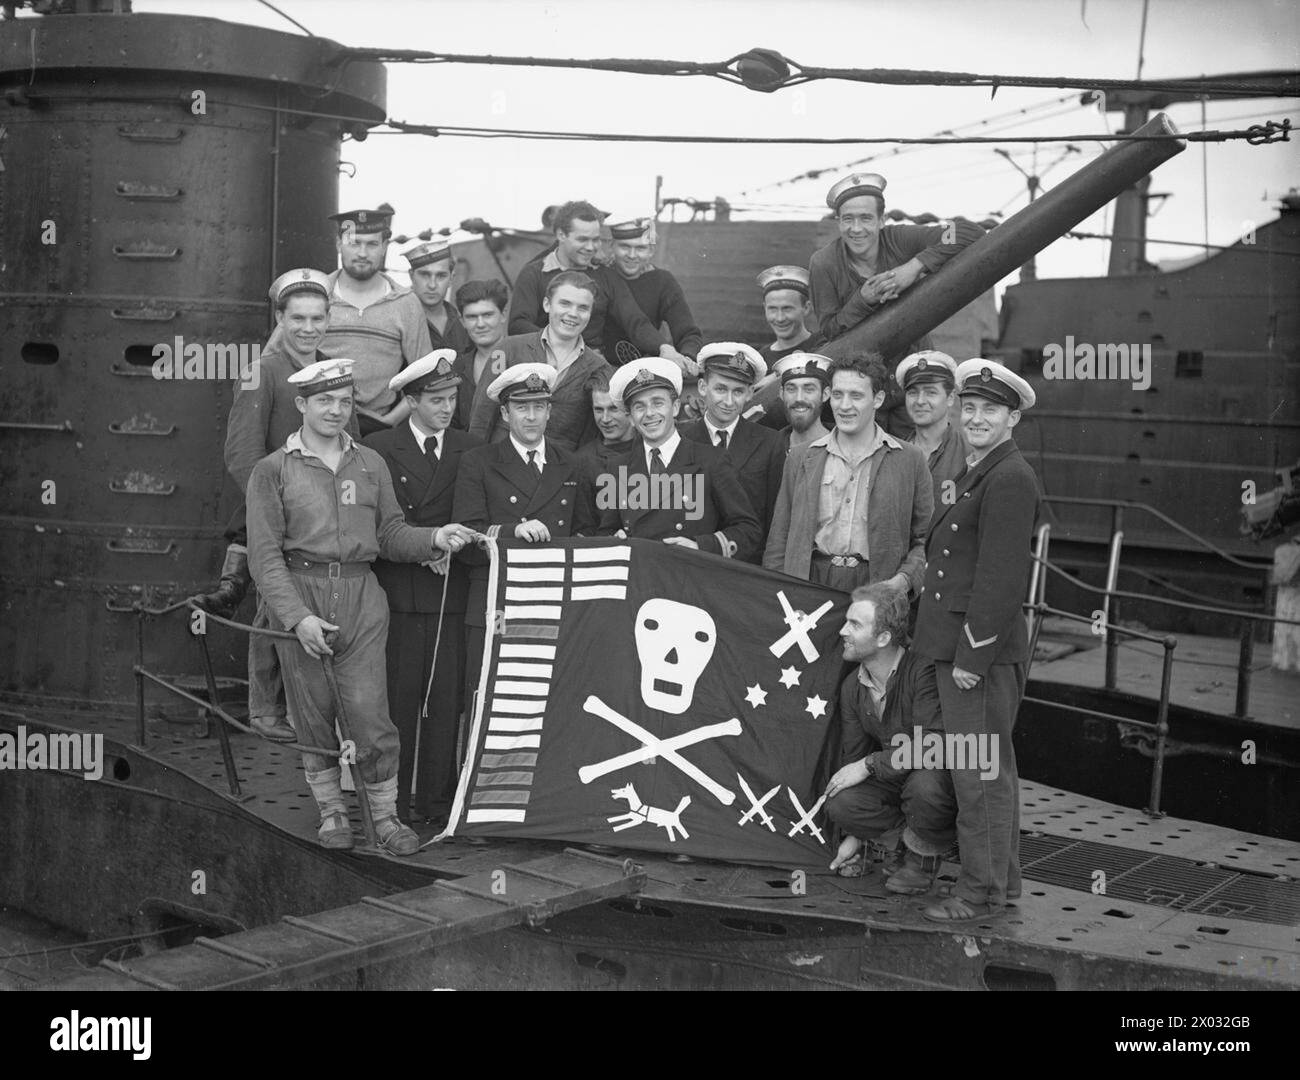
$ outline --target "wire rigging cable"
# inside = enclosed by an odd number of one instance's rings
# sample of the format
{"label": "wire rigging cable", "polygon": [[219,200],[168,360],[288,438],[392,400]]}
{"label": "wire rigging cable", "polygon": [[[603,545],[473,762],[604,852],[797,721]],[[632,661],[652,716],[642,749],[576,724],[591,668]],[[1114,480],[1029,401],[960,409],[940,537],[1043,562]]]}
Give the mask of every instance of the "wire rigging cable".
{"label": "wire rigging cable", "polygon": [[567,68],[680,77],[710,76],[764,93],[823,79],[877,84],[988,87],[995,93],[1000,87],[1042,87],[1058,89],[1179,92],[1238,97],[1282,97],[1300,94],[1300,72],[1288,71],[1269,72],[1267,80],[1231,76],[1166,80],[1108,79],[1078,76],[1036,76],[880,68],[839,68],[802,65],[771,49],[755,48],[718,62],[624,58],[590,58],[522,57],[445,53],[422,50],[342,47],[332,58],[338,61],[363,60],[400,63],[465,64]]}

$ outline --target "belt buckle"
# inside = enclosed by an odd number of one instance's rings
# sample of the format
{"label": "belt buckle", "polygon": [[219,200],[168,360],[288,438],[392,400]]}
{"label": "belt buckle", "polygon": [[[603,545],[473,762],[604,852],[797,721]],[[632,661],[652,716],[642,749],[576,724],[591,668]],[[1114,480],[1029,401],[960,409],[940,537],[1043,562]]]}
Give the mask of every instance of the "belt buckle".
{"label": "belt buckle", "polygon": [[328,564],[328,577],[331,579],[339,579],[341,576],[341,562],[333,561]]}

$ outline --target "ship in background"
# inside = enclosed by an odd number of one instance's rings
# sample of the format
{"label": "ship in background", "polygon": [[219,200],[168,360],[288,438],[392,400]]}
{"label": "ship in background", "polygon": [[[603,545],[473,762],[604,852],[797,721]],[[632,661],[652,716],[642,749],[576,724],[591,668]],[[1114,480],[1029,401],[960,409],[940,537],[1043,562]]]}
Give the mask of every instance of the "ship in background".
{"label": "ship in background", "polygon": [[[154,379],[156,342],[263,342],[270,318],[262,286],[289,265],[333,266],[340,141],[384,119],[386,72],[377,62],[339,62],[337,44],[203,18],[134,14],[120,0],[64,0],[41,20],[0,25],[5,172],[0,173],[0,490],[1,726],[101,731],[112,741],[106,779],[95,783],[53,772],[0,776],[0,903],[29,909],[83,933],[222,933],[278,918],[312,896],[319,907],[488,865],[454,844],[419,865],[330,855],[313,846],[292,754],[240,737],[231,757],[193,702],[215,697],[233,710],[243,693],[244,638],[212,634],[210,682],[180,613],[149,616],[212,584],[235,491],[220,464],[232,384]],[[1033,378],[1044,347],[1068,333],[1151,344],[1157,361],[1150,409],[1094,383],[1072,400],[1049,387],[1051,407],[1019,440],[1050,498],[1140,496],[1247,565],[1224,564],[1176,530],[1128,528],[1124,542],[1177,587],[1266,607],[1261,575],[1269,559],[1235,535],[1242,477],[1270,488],[1275,470],[1298,458],[1297,224],[1293,205],[1257,231],[1258,253],[1224,251],[1184,270],[1158,275],[1139,263],[1113,277],[1013,285],[994,340],[984,301],[945,343],[954,355],[997,354]],[[1171,874],[1195,880],[1164,906],[1229,925],[1243,956],[1262,952],[1250,930],[1296,924],[1296,864],[1300,825],[1293,787],[1300,753],[1283,686],[1254,716],[1204,717],[1170,700],[1164,809],[1190,821],[1142,815],[1153,766],[1138,723],[1155,715],[1153,696],[1065,681],[1038,680],[1016,736],[1044,818],[1031,850],[1056,905],[1080,891],[1081,932],[1089,887],[1048,818],[1068,817],[1096,848],[1124,854],[1103,829],[1184,833],[1203,863],[1245,829],[1262,834],[1240,873],[1195,870],[1151,847],[1149,881],[1125,899],[1143,911]],[[600,982],[633,954],[642,977],[653,980],[668,951],[693,972],[836,930],[861,954],[844,897],[793,904],[757,871],[656,868],[668,892],[583,918],[588,945],[569,949],[581,976]],[[773,262],[801,263],[832,234],[830,223],[661,222],[659,260],[679,276],[706,335],[767,341],[753,278]],[[1088,960],[1050,943],[1054,912],[1029,919],[1047,938],[1002,942],[1004,964],[963,956],[884,905],[872,910],[923,956],[872,978],[988,985],[1088,985]],[[1055,505],[1050,555],[1081,583],[1048,582],[1051,606],[1086,615],[1099,601],[1079,588],[1107,576],[1115,507]],[[466,276],[513,276],[550,238],[481,227],[479,240],[456,245]],[[1229,972],[1231,948],[1201,941],[1176,970],[1179,985],[1268,984],[1262,968]],[[1115,923],[1112,973],[1126,985],[1163,985],[1173,969],[1141,956],[1140,931]],[[1222,756],[1247,730],[1260,738],[1261,768],[1244,779]],[[1159,582],[1146,582],[1152,610],[1125,600],[1124,617],[1165,627]],[[206,900],[188,889],[194,859],[217,869]],[[194,110],[195,56],[211,88],[202,115]],[[151,686],[155,677],[192,696],[181,704]],[[33,221],[55,223],[58,243],[41,243]],[[793,981],[823,972],[782,970]]]}

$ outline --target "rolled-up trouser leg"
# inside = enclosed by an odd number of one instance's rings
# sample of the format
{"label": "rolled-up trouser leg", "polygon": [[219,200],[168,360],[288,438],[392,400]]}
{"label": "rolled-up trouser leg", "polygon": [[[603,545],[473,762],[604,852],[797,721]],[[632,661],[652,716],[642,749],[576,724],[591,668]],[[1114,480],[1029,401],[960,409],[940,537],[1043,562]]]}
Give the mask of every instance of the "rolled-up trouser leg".
{"label": "rolled-up trouser leg", "polygon": [[902,826],[905,821],[901,807],[902,779],[889,779],[873,776],[860,783],[841,791],[826,802],[825,808],[830,818],[849,835],[862,839],[873,839],[890,830]]}
{"label": "rolled-up trouser leg", "polygon": [[935,661],[944,733],[971,735],[986,743],[997,737],[996,776],[982,779],[979,764],[970,761],[965,768],[950,770],[957,801],[957,827],[962,867],[953,893],[974,904],[987,903],[997,908],[1005,904],[1009,878],[1019,878],[1019,869],[1012,875],[1010,867],[1018,852],[1018,776],[1011,733],[1024,682],[1023,665],[994,664],[973,690],[960,691],[952,680],[952,663]]}
{"label": "rolled-up trouser leg", "polygon": [[[389,717],[385,667],[385,650],[388,622],[387,598],[372,572],[360,577],[329,579],[296,574],[292,577],[301,599],[314,614],[339,627],[332,663],[352,737],[356,743],[356,767],[364,783],[377,783],[397,776],[399,757],[399,736]],[[301,743],[327,748],[337,746],[334,728],[336,710],[320,658],[309,656],[297,641],[277,640],[291,717]],[[304,768],[317,773],[337,763],[332,759],[304,752]]]}

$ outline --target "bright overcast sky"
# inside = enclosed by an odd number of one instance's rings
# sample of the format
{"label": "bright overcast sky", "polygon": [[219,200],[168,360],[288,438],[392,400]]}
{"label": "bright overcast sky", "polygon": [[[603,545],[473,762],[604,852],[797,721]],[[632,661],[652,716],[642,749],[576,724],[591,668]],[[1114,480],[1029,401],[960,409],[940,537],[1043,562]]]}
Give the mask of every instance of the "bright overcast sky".
{"label": "bright overcast sky", "polygon": [[[1142,0],[661,0],[656,4],[615,0],[445,0],[310,0],[277,0],[277,6],[318,35],[349,45],[520,56],[723,60],[754,46],[771,48],[803,64],[1118,78],[1137,76]],[[615,212],[650,213],[657,173],[665,196],[726,197],[749,217],[816,218],[830,179],[771,186],[812,168],[834,168],[870,154],[882,156],[868,167],[887,176],[890,207],[979,218],[1000,209],[1009,214],[1024,206],[1024,179],[989,146],[949,146],[894,155],[891,146],[690,146],[378,135],[342,146],[357,175],[340,183],[344,208],[393,203],[400,233],[482,217],[499,226],[537,228],[543,206],[582,196]],[[1078,94],[1049,90],[951,88],[900,88],[827,81],[765,95],[712,79],[485,66],[389,64],[388,114],[395,119],[426,124],[633,133],[824,137],[923,136],[969,125],[1064,98],[1006,135],[1102,134],[1118,126],[1118,116],[1076,104]],[[1300,67],[1300,2],[1289,0],[1151,0],[1145,44],[1145,79]],[[1154,173],[1152,191],[1172,193],[1148,226],[1151,237],[1200,241],[1207,198],[1210,243],[1233,243],[1245,220],[1271,221],[1279,195],[1300,184],[1300,140],[1258,148],[1236,143],[1189,147]],[[135,11],[202,15],[298,33],[290,23],[255,0],[211,0],[201,5],[164,0],[136,0]],[[1211,102],[1206,108],[1209,128],[1237,128],[1265,118],[1300,120],[1300,99]],[[1061,239],[1039,258],[1040,277],[1104,273],[1106,244]],[[1063,147],[1044,143],[1037,151],[1037,168],[1049,188],[1099,152],[1099,144],[1084,144],[1059,165]],[[1201,128],[1201,105],[1188,102],[1168,110],[1181,130]],[[1152,259],[1186,258],[1192,249],[1154,246]],[[1023,168],[1033,171],[1033,148],[1007,145]],[[1102,233],[1109,221],[1100,213],[1080,228]]]}

